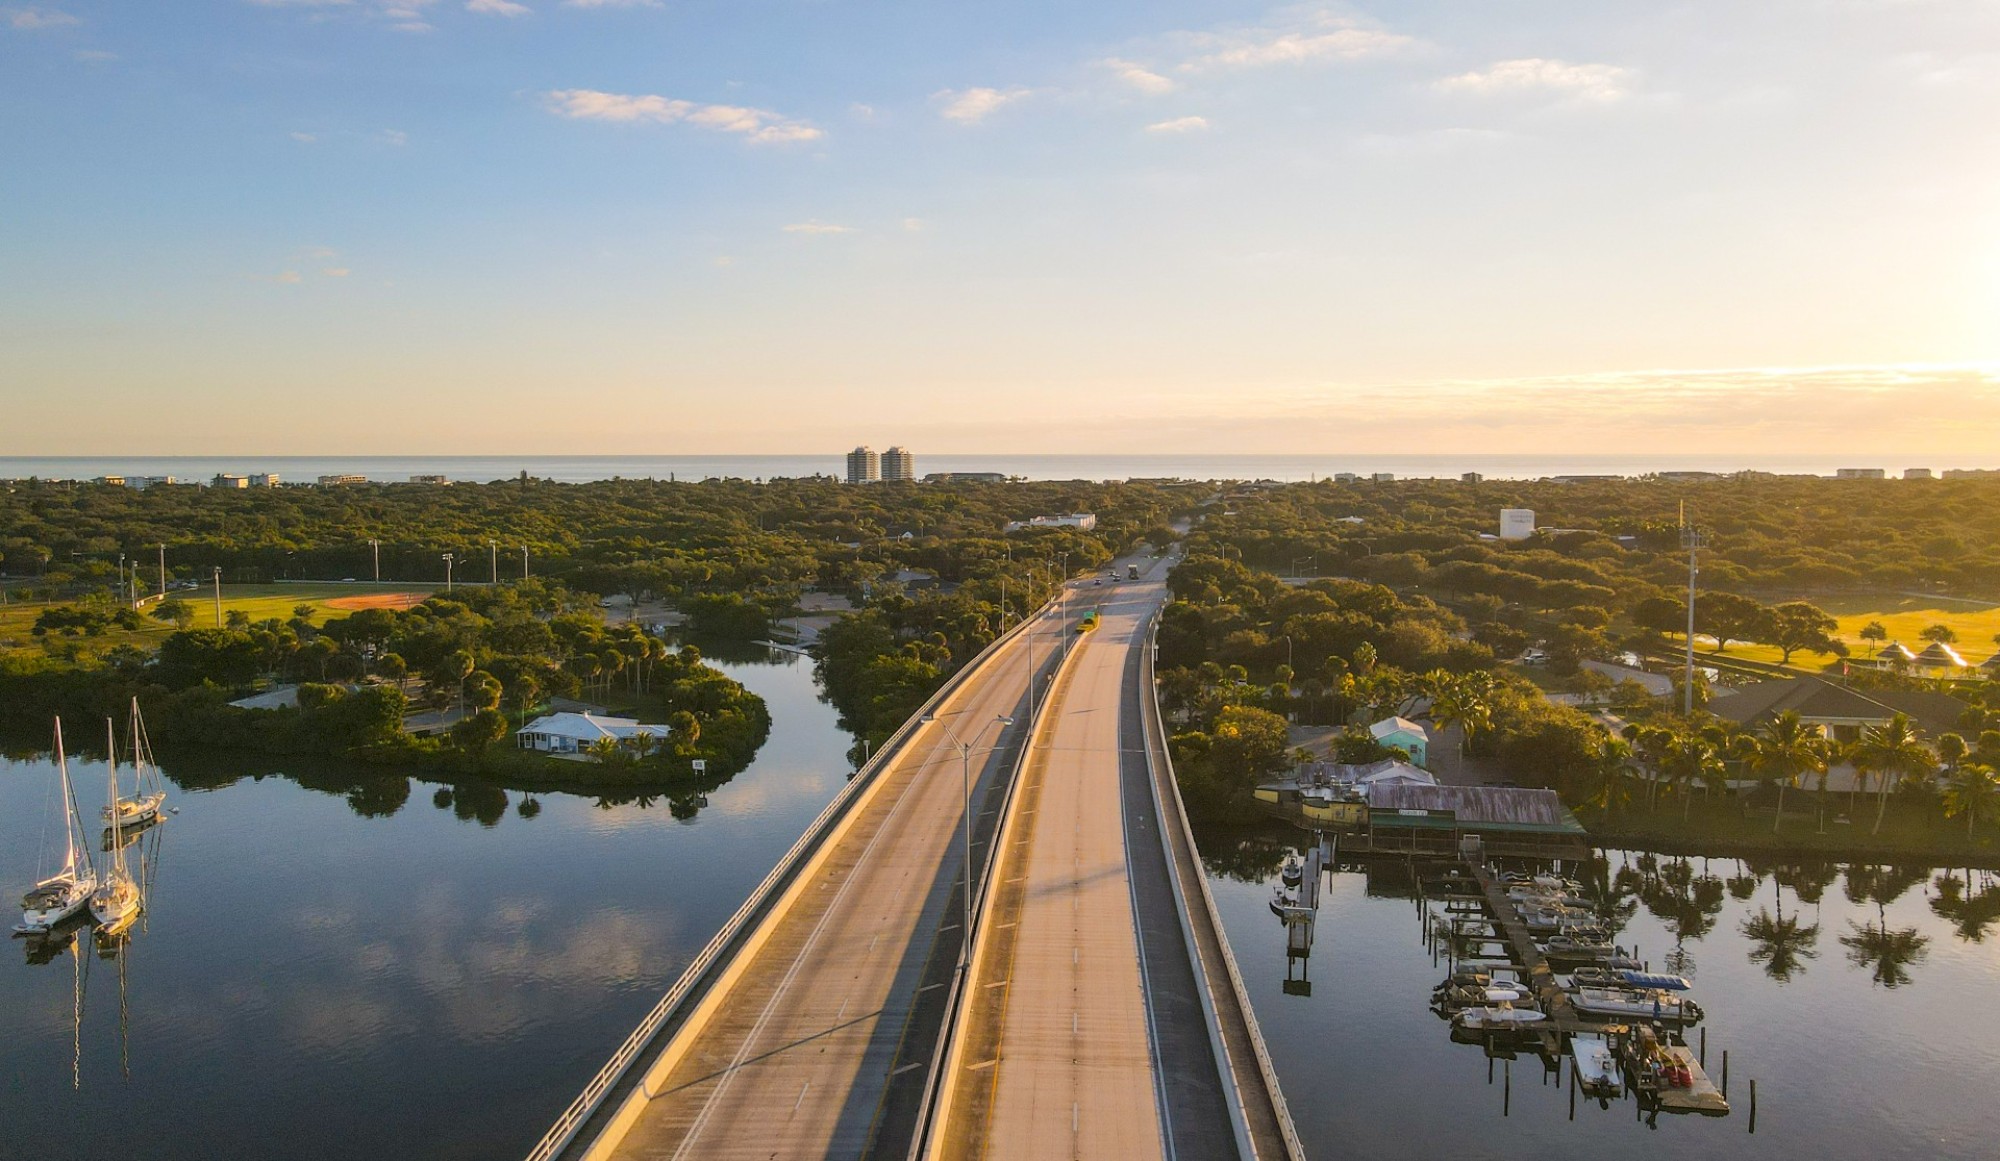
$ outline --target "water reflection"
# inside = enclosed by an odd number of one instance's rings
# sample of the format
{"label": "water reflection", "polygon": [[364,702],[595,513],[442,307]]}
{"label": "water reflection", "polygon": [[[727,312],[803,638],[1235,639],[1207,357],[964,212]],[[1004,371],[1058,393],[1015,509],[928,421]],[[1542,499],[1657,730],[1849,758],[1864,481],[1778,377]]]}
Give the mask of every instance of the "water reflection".
{"label": "water reflection", "polygon": [[[808,660],[725,666],[770,703],[774,728],[752,767],[724,784],[582,793],[469,779],[438,785],[381,768],[334,762],[252,762],[239,755],[169,759],[183,813],[135,839],[129,855],[148,885],[149,908],[126,940],[98,948],[87,925],[23,945],[24,963],[1,971],[0,1124],[59,1121],[65,1130],[37,1143],[37,1156],[99,1158],[131,1150],[122,1127],[170,1108],[174,1130],[147,1139],[146,1157],[265,1156],[280,1137],[291,1159],[407,1156],[469,1158],[522,1155],[842,782],[849,739],[818,695]],[[0,767],[0,884],[34,881],[38,819],[54,770],[38,761]],[[122,972],[125,1003],[113,1003],[111,983]],[[73,760],[79,781],[95,775]]]}
{"label": "water reflection", "polygon": [[[1632,1046],[1566,1033],[1547,1046],[1538,1035],[1474,1035],[1457,1047],[1429,1013],[1430,988],[1452,966],[1422,866],[1395,860],[1344,860],[1329,867],[1321,892],[1311,989],[1270,906],[1286,853],[1311,849],[1293,832],[1198,834],[1217,904],[1310,1156],[1598,1156],[1630,1153],[1634,1129],[1644,1132],[1648,1158],[1988,1157],[2000,1120],[1987,1095],[2000,1081],[2000,1009],[1963,1000],[2000,986],[2000,960],[1985,950],[2000,920],[2000,878],[1989,872],[1817,860],[1742,860],[1612,850],[1559,869],[1598,912],[1611,938],[1665,972],[1684,964],[1707,1007],[1678,1044],[1720,1091],[1727,1072],[1731,1119],[1631,1117]],[[1616,1060],[1617,1087],[1580,1080],[1578,1050]],[[1489,971],[1477,980],[1481,1005],[1500,1006],[1486,981],[1509,973]],[[1749,1079],[1756,1079],[1762,1108],[1752,1136]],[[1461,950],[1461,960],[1505,960],[1490,943],[1484,953]],[[1622,1093],[1627,1116],[1582,1114],[1619,1107]]]}

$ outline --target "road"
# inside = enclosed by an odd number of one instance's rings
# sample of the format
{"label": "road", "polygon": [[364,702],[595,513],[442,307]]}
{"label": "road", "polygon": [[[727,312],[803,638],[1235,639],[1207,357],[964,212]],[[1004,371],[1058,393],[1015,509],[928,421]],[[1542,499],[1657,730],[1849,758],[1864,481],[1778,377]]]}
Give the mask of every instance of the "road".
{"label": "road", "polygon": [[[1140,750],[1136,674],[1148,620],[1165,598],[1163,585],[1151,578],[1102,587],[1102,625],[1085,637],[1059,684],[1002,839],[1006,844],[938,1134],[939,1155],[951,1159],[1144,1158],[1227,1155],[1235,1150],[1171,895]],[[1174,1142],[1188,1121],[1207,1126],[1198,1142]],[[1162,1045],[1174,1052],[1166,1069],[1159,1064]]]}
{"label": "road", "polygon": [[[942,725],[949,724],[976,747],[973,757],[974,862],[983,856],[978,823],[995,824],[1000,772],[1011,764],[1026,728],[1029,649],[1043,663],[1063,637],[1053,619],[1004,646],[940,707],[940,724],[925,725],[883,771],[815,866],[650,1064],[592,1145],[572,1154],[592,1158],[857,1158],[903,1154],[915,1123],[948,983],[961,947],[961,762]],[[998,715],[1016,716],[1021,726],[999,727]]]}

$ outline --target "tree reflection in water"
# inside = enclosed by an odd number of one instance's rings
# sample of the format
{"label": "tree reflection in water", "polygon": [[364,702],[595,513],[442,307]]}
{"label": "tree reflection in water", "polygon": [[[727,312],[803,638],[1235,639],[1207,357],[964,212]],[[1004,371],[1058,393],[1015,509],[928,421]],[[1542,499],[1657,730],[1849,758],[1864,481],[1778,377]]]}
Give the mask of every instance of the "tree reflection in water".
{"label": "tree reflection in water", "polygon": [[1782,879],[1774,874],[1773,881],[1776,915],[1760,907],[1758,914],[1743,921],[1738,930],[1753,944],[1747,956],[1752,963],[1760,965],[1771,979],[1782,984],[1805,972],[1804,962],[1817,957],[1816,943],[1821,930],[1817,924],[1806,925],[1795,915],[1788,918],[1783,912]]}
{"label": "tree reflection in water", "polygon": [[1850,933],[1840,937],[1852,965],[1869,970],[1875,983],[1892,989],[1911,982],[1909,968],[1921,963],[1927,956],[1929,938],[1919,934],[1915,927],[1890,929],[1886,917],[1886,907],[1929,876],[1928,867],[1856,865],[1847,868],[1845,889],[1848,899],[1858,904],[1872,902],[1877,906],[1878,922],[1874,926],[1849,923]]}

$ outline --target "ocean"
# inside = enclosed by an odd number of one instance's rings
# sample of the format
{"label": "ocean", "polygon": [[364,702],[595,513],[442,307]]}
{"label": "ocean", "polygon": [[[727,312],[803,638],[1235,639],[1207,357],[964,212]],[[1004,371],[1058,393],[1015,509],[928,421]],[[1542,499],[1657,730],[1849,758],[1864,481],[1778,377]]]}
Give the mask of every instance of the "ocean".
{"label": "ocean", "polygon": [[[1665,471],[1731,472],[1749,470],[1826,475],[1845,467],[1882,468],[1897,477],[1907,468],[2000,468],[2000,455],[1977,461],[1936,462],[1921,456],[1798,456],[1541,454],[1523,455],[1329,453],[1317,455],[1160,454],[1156,455],[919,454],[916,472],[998,472],[1034,480],[1166,478],[1304,481],[1340,473],[1392,473],[1399,478],[1456,477],[1471,471],[1496,479],[1529,479],[1558,475],[1637,475]],[[844,450],[820,455],[488,456],[193,456],[0,457],[0,478],[93,479],[105,476],[172,476],[183,482],[204,482],[221,473],[276,473],[287,483],[312,483],[321,475],[360,474],[375,482],[401,482],[418,475],[441,475],[458,482],[491,482],[521,475],[570,483],[620,478],[697,480],[724,477],[756,480],[844,474]]]}

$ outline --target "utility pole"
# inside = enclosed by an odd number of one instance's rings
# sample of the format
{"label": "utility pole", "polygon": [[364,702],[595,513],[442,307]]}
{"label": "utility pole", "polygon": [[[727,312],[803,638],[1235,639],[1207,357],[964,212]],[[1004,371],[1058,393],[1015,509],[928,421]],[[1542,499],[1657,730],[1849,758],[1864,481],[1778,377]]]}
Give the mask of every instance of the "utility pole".
{"label": "utility pole", "polygon": [[166,574],[164,559],[164,542],[158,546],[159,558],[158,570],[159,592],[163,599],[167,591]]}
{"label": "utility pole", "polygon": [[1688,554],[1687,620],[1684,685],[1684,715],[1691,717],[1694,704],[1694,649],[1697,564],[1700,541],[1698,533],[1687,523],[1684,501],[1681,508],[1682,540]]}
{"label": "utility pole", "polygon": [[446,566],[447,576],[447,592],[452,592],[452,571],[455,554],[447,552],[442,555],[442,559]]}
{"label": "utility pole", "polygon": [[489,540],[491,575],[491,584],[497,586],[498,579],[497,572],[497,541]]}
{"label": "utility pole", "polygon": [[380,540],[371,538],[369,542],[371,547],[373,562],[373,581],[379,585],[381,580],[380,572],[379,551]]}
{"label": "utility pole", "polygon": [[521,546],[522,566],[522,578],[524,581],[529,579],[529,551],[526,545]]}
{"label": "utility pole", "polygon": [[214,598],[216,625],[218,629],[223,627],[224,621],[220,588],[220,578],[221,570],[218,566],[213,569]]}

